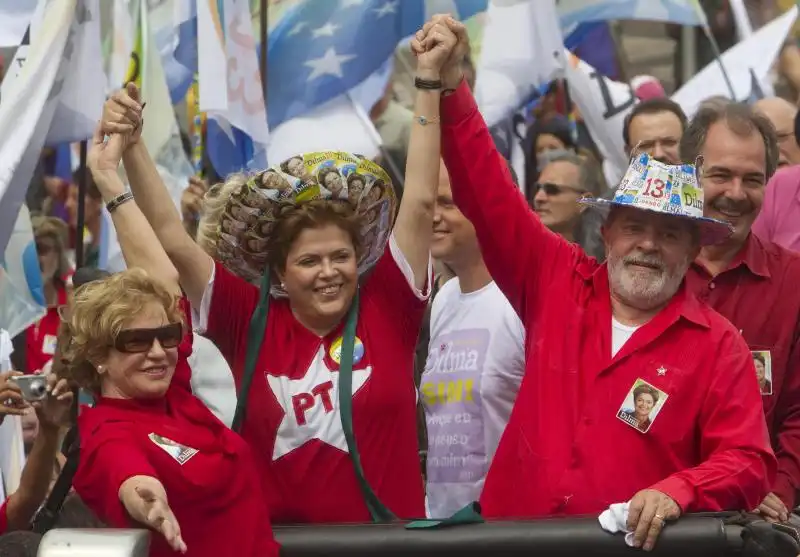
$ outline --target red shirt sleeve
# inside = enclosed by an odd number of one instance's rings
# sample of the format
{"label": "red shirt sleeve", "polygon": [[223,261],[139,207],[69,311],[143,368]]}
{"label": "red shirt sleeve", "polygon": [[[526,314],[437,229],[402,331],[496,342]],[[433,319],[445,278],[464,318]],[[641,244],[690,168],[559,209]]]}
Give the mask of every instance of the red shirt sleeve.
{"label": "red shirt sleeve", "polygon": [[73,485],[81,498],[97,515],[102,520],[113,527],[129,527],[132,522],[119,498],[119,488],[128,479],[137,475],[158,477],[143,451],[131,437],[125,428],[115,426],[113,432],[100,430],[90,436],[90,440],[81,448],[79,469]]}
{"label": "red shirt sleeve", "polygon": [[771,447],[763,411],[759,386],[748,347],[740,335],[732,329],[721,344],[716,367],[710,371],[712,380],[696,426],[701,433],[699,452],[700,465],[677,473],[656,484],[651,488],[667,494],[681,506],[683,512],[716,511],[744,508],[748,510],[756,508],[770,490],[776,474],[777,463]]}
{"label": "red shirt sleeve", "polygon": [[260,292],[259,288],[236,276],[229,271],[219,262],[215,260],[215,273],[205,336],[213,341],[231,366],[233,368],[234,357],[242,340],[247,337],[251,316],[258,303]]}
{"label": "red shirt sleeve", "polygon": [[414,285],[411,269],[392,235],[385,249],[365,283],[362,303],[376,302],[380,306],[382,313],[399,323],[405,345],[415,345],[419,334],[420,325],[427,307],[432,277],[427,269],[425,288],[421,293]]}
{"label": "red shirt sleeve", "polygon": [[791,509],[795,507],[796,493],[800,486],[800,322],[797,323],[794,338],[794,344],[791,349],[784,376],[786,380],[775,408],[774,423],[779,431],[775,443],[778,468],[776,480],[771,490]]}
{"label": "red shirt sleeve", "polygon": [[462,82],[456,92],[443,98],[441,104],[442,134],[442,155],[449,174],[455,204],[474,225],[485,263],[491,275],[524,322],[528,321],[526,314],[529,309],[538,310],[558,275],[567,270],[571,272],[580,261],[588,259],[581,249],[548,230],[533,212],[519,189],[514,183],[506,162],[497,150],[489,131],[465,82]]}

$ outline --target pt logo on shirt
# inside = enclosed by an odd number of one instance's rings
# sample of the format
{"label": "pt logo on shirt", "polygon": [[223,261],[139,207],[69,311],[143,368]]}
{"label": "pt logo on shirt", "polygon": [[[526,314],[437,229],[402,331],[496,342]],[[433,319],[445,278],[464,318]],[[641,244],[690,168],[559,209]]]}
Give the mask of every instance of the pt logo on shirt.
{"label": "pt logo on shirt", "polygon": [[[339,392],[339,373],[331,371],[325,363],[325,347],[321,346],[303,377],[294,379],[284,376],[277,376],[266,373],[267,384],[284,411],[284,415],[277,429],[273,451],[273,461],[299,448],[315,439],[347,452],[347,447],[341,423],[341,416],[338,402]],[[352,370],[352,392],[354,397],[371,376],[372,367],[368,365],[365,369]]]}

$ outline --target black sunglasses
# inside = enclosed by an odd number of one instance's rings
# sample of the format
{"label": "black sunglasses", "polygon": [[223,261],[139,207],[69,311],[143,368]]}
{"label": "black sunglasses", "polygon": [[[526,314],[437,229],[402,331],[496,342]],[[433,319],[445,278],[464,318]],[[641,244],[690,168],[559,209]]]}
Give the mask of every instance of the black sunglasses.
{"label": "black sunglasses", "polygon": [[120,331],[114,340],[114,348],[120,352],[129,353],[141,353],[149,351],[153,345],[153,342],[157,339],[162,348],[169,349],[177,347],[180,343],[183,337],[183,327],[181,323],[174,323],[168,325],[156,328],[140,329],[127,329]]}
{"label": "black sunglasses", "polygon": [[585,190],[581,190],[570,186],[563,186],[550,183],[536,183],[533,187],[532,195],[535,196],[541,188],[547,196],[556,196],[566,191],[572,191],[578,193],[585,193]]}

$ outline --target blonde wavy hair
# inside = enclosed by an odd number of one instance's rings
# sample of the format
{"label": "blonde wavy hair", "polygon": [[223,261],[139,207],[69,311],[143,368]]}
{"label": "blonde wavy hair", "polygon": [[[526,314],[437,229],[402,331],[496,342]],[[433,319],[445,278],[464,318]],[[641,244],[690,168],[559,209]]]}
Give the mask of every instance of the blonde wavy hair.
{"label": "blonde wavy hair", "polygon": [[171,292],[160,282],[150,277],[144,270],[133,268],[104,279],[90,282],[76,289],[70,309],[63,313],[59,337],[66,340],[62,354],[62,365],[58,367],[60,376],[81,387],[96,393],[100,393],[101,377],[94,364],[107,358],[119,333],[134,316],[138,315],[145,306],[155,304],[163,308],[170,323],[185,322],[180,306],[180,298]]}
{"label": "blonde wavy hair", "polygon": [[232,194],[247,183],[249,177],[244,174],[233,174],[224,181],[209,188],[204,197],[203,212],[198,224],[196,236],[196,243],[208,254],[212,257],[217,258],[217,243],[219,239],[219,224],[228,201]]}

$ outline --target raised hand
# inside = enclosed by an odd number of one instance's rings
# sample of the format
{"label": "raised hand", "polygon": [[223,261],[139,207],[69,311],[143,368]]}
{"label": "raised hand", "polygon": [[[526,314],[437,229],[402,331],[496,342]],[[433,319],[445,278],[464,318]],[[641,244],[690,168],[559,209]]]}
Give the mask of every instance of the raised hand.
{"label": "raised hand", "polygon": [[24,375],[20,372],[13,371],[0,374],[0,424],[6,415],[23,415],[28,411],[29,405],[23,398],[20,390],[18,386],[12,382],[8,381],[9,377]]}
{"label": "raised hand", "polygon": [[128,83],[125,87],[112,94],[104,104],[100,127],[103,134],[117,133],[124,137],[124,149],[140,140],[143,125],[142,113],[144,106],[141,102],[140,91],[134,83]]}
{"label": "raised hand", "polygon": [[415,36],[411,42],[411,49],[418,61],[418,68],[428,70],[434,67],[441,77],[444,87],[448,89],[457,87],[463,77],[463,63],[470,50],[468,35],[463,24],[457,21],[448,14],[437,14],[431,18]]}

